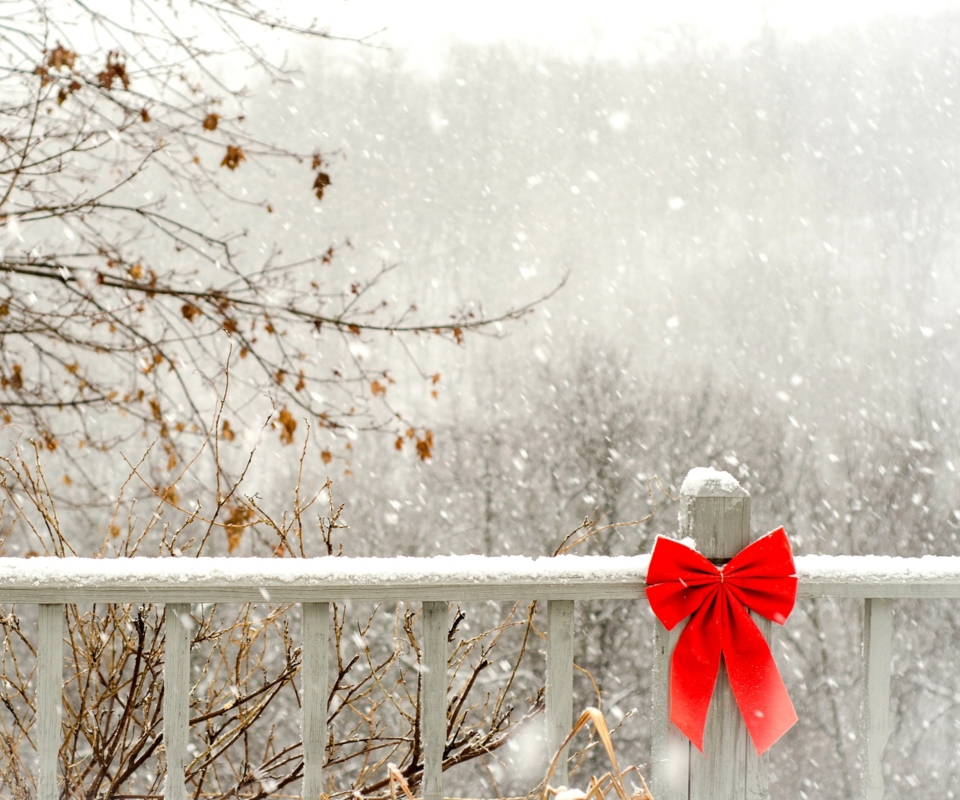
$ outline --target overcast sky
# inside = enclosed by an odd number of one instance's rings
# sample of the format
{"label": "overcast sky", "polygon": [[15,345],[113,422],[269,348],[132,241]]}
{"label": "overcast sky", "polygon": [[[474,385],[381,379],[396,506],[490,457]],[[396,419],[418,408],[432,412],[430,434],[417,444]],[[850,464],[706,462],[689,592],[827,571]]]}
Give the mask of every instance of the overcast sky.
{"label": "overcast sky", "polygon": [[677,24],[695,24],[720,39],[736,44],[753,36],[765,22],[801,37],[891,14],[928,14],[949,8],[960,8],[960,0],[765,0],[673,0],[669,2],[598,0],[577,3],[540,0],[487,0],[481,3],[452,2],[445,0],[336,0],[318,5],[302,0],[289,0],[314,13],[337,33],[359,35],[385,29],[375,40],[392,46],[409,46],[424,53],[443,49],[451,37],[483,42],[509,39],[562,48],[575,55],[586,50],[603,55],[630,55],[655,29]]}

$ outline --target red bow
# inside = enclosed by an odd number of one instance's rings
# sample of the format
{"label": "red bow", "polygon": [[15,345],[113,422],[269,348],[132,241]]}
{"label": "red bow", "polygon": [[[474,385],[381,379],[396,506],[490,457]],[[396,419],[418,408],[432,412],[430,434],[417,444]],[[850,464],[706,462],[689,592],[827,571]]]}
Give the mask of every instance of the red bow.
{"label": "red bow", "polygon": [[798,720],[767,642],[749,614],[748,609],[782,625],[795,606],[797,579],[790,544],[782,527],[750,544],[720,569],[690,547],[668,538],[657,538],[648,571],[646,592],[653,611],[669,631],[685,618],[691,616],[677,643],[672,659],[670,700],[671,720],[703,753],[703,737],[707,714],[723,655],[733,693],[758,754],[762,754]]}

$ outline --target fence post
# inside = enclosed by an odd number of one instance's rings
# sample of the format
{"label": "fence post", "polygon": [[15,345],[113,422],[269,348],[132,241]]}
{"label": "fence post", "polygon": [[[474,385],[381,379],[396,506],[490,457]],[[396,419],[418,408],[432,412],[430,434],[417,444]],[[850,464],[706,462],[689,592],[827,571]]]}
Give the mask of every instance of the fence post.
{"label": "fence post", "polygon": [[[757,756],[732,693],[725,668],[722,664],[708,715],[704,740],[704,756],[687,742],[669,720],[668,703],[668,678],[673,648],[679,635],[679,626],[670,634],[657,622],[654,710],[655,739],[654,748],[654,795],[660,800],[759,800],[767,797],[766,758]],[[750,543],[750,497],[732,475],[707,468],[690,470],[681,488],[680,511],[680,536],[694,539],[699,552],[709,559],[729,559]],[[766,637],[770,639],[770,623],[754,615],[754,619]]]}

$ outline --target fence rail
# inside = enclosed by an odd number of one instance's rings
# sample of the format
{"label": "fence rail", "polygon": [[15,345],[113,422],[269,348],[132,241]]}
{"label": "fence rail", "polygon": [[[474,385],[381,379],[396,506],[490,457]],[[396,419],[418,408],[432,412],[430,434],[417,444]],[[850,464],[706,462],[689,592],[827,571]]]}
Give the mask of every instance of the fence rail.
{"label": "fence rail", "polygon": [[[608,557],[567,555],[553,558],[462,556],[379,558],[324,557],[313,559],[227,558],[143,558],[121,559],[49,558],[0,558],[0,603],[54,604],[103,602],[122,603],[152,603],[273,602],[316,603],[361,600],[371,601],[602,600],[644,599],[649,555]],[[960,556],[917,558],[807,555],[795,557],[800,597],[909,598],[960,598]]]}
{"label": "fence rail", "polygon": [[[327,663],[331,627],[330,603],[344,600],[423,601],[424,687],[421,734],[424,757],[423,795],[426,800],[442,800],[442,763],[446,726],[447,602],[478,600],[547,600],[546,737],[553,754],[572,725],[574,601],[643,599],[649,555],[629,557],[488,558],[476,556],[386,559],[323,558],[307,560],[245,559],[0,559],[0,603],[39,604],[37,737],[39,753],[39,800],[58,800],[57,762],[61,736],[62,657],[64,604],[98,602],[165,604],[167,629],[164,674],[164,736],[168,771],[163,791],[167,800],[187,800],[184,778],[189,740],[190,642],[190,603],[289,602],[303,604],[302,717],[304,772],[301,797],[316,800],[324,790],[323,763],[326,739]],[[882,800],[882,755],[889,729],[889,694],[893,599],[960,597],[960,557],[905,558],[802,556],[796,559],[801,597],[849,597],[864,598],[862,747],[861,798]],[[667,721],[665,667],[678,631],[668,634],[661,627],[656,644],[660,678],[654,690],[654,724],[661,728],[655,760],[688,759],[679,780],[676,773],[657,779],[656,800],[678,797],[761,797],[766,793],[762,762],[724,767],[734,733],[716,734],[709,768],[697,760]],[[729,514],[698,517],[715,533],[730,523]],[[738,531],[749,530],[749,503],[744,514],[733,520]],[[712,712],[711,718],[730,727],[736,707],[728,714]],[[712,504],[743,502],[743,495],[708,498]],[[563,760],[554,778],[558,785],[568,782]],[[737,771],[716,776],[709,770]],[[695,502],[685,513],[698,514]],[[728,783],[736,790],[719,789]]]}

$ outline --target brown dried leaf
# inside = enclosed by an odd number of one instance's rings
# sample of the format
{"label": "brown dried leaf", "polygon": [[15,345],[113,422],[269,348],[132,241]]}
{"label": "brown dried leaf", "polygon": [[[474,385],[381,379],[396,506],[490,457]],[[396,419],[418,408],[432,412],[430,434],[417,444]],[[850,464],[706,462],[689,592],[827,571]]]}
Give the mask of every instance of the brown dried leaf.
{"label": "brown dried leaf", "polygon": [[57,101],[58,105],[62,105],[68,97],[83,87],[78,81],[72,80],[66,88],[61,87],[58,92]]}
{"label": "brown dried leaf", "polygon": [[228,552],[232,552],[240,545],[245,528],[249,526],[254,516],[253,512],[250,508],[240,505],[228,507],[230,513],[224,522],[224,527],[227,533],[228,545]]}
{"label": "brown dried leaf", "polygon": [[226,154],[221,162],[221,167],[226,167],[232,171],[237,169],[241,161],[247,160],[241,146],[228,145]]}
{"label": "brown dried leaf", "polygon": [[208,113],[204,119],[202,125],[205,130],[209,131],[213,131],[217,129],[220,117],[220,115],[215,113]]}
{"label": "brown dried leaf", "polygon": [[228,420],[224,420],[222,425],[221,432],[221,436],[224,440],[229,441],[234,441],[236,437],[235,431],[232,428]]}
{"label": "brown dried leaf", "polygon": [[181,315],[191,323],[195,318],[197,316],[201,314],[200,308],[191,303],[185,303],[181,309]]}
{"label": "brown dried leaf", "polygon": [[174,486],[170,486],[165,489],[159,488],[156,491],[161,500],[175,506],[179,500],[179,496]]}
{"label": "brown dried leaf", "polygon": [[65,47],[58,41],[57,46],[49,54],[47,60],[47,66],[59,70],[65,67],[70,70],[74,69],[77,53]]}
{"label": "brown dried leaf", "polygon": [[297,421],[285,406],[280,412],[278,418],[279,425],[281,426],[280,437],[281,442],[285,444],[292,444],[294,440],[294,435],[297,425]]}
{"label": "brown dried leaf", "polygon": [[325,188],[331,184],[330,175],[322,171],[317,174],[313,187],[316,196],[318,200],[322,200],[323,198]]}
{"label": "brown dried leaf", "polygon": [[146,364],[146,366],[142,367],[142,372],[145,374],[150,374],[163,360],[163,356],[159,353],[154,353],[151,361]]}
{"label": "brown dried leaf", "polygon": [[380,396],[385,396],[387,391],[385,386],[375,379],[371,384],[371,392],[375,397]]}
{"label": "brown dried leaf", "polygon": [[97,75],[98,79],[102,88],[108,91],[112,88],[114,80],[119,79],[122,84],[124,89],[129,89],[130,84],[130,80],[126,70],[125,63],[118,51],[112,51],[108,54],[106,68]]}
{"label": "brown dried leaf", "polygon": [[332,453],[328,450],[323,450],[320,455],[322,460],[324,464],[328,464],[332,461],[333,457]]}
{"label": "brown dried leaf", "polygon": [[433,438],[432,430],[426,430],[422,439],[418,438],[416,442],[416,447],[418,455],[422,461],[432,458]]}

